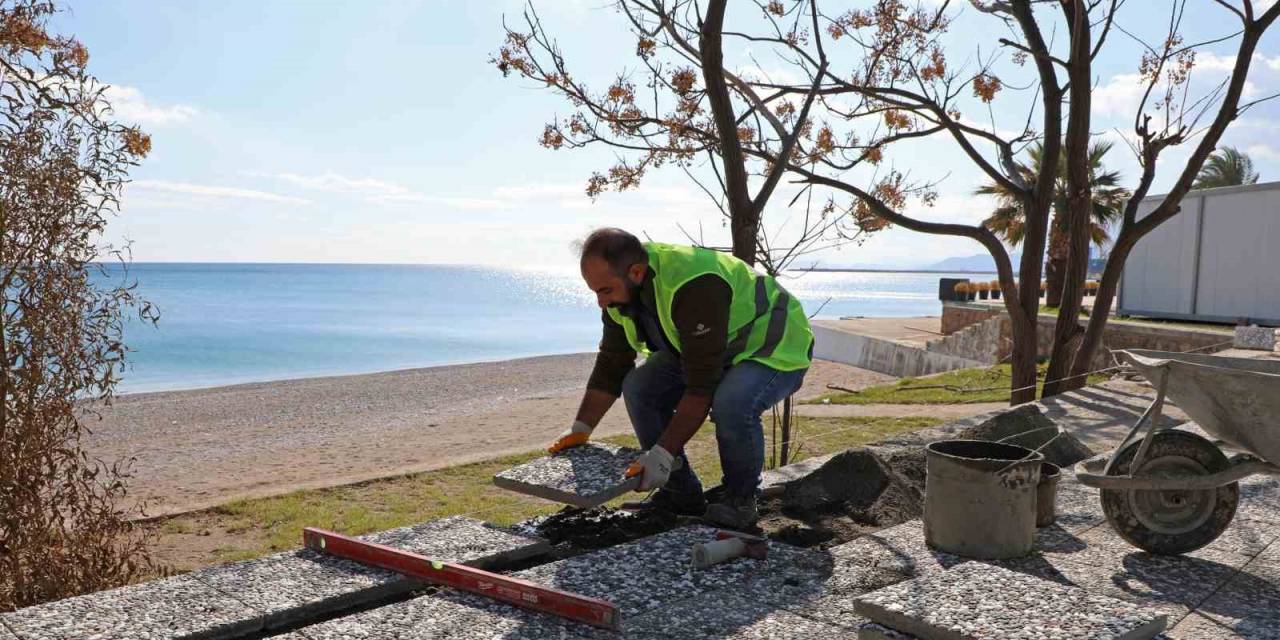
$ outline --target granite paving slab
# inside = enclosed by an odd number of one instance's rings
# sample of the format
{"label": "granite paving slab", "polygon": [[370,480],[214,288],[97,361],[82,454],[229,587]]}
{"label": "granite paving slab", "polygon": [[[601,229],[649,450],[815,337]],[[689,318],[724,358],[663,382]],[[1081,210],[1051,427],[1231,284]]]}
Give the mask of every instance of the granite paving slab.
{"label": "granite paving slab", "polygon": [[[188,575],[224,593],[230,594],[263,614],[268,630],[311,619],[321,614],[345,609],[408,592],[422,585],[397,573],[302,548],[253,560],[223,565],[195,572]],[[487,568],[500,561],[511,561],[546,552],[550,544],[541,538],[519,535],[470,518],[457,516],[366,535],[359,538],[421,554],[432,558]]]}
{"label": "granite paving slab", "polygon": [[866,621],[858,627],[859,632],[858,636],[859,640],[917,640],[915,636],[909,635],[870,621]]}
{"label": "granite paving slab", "polygon": [[673,638],[700,640],[710,639],[743,640],[790,638],[822,638],[832,640],[853,639],[857,637],[853,630],[830,625],[817,620],[800,616],[783,609],[765,605],[748,595],[728,590],[706,593],[673,603],[627,622],[625,626],[625,638],[654,639]]}
{"label": "granite paving slab", "polygon": [[1236,518],[1280,525],[1280,479],[1275,476],[1263,475],[1256,475],[1239,481],[1240,495]]}
{"label": "granite paving slab", "polygon": [[[1178,597],[1190,597],[1161,582],[1154,588],[1148,581],[1152,579],[1144,573],[1141,578],[1126,570],[1060,561],[1051,561],[1042,556],[1036,555],[1015,563],[1003,564],[1001,568],[1012,570],[1067,587],[1080,588],[1092,593],[1126,601],[1166,616],[1168,626],[1172,626],[1185,617],[1192,610],[1192,606],[1181,601]],[[1203,590],[1194,595],[1204,595]]]}
{"label": "granite paving slab", "polygon": [[962,557],[933,549],[926,544],[922,520],[916,519],[866,535],[829,549],[835,556],[855,556],[863,558],[868,566],[910,576],[915,576],[943,570],[967,561]]}
{"label": "granite paving slab", "polygon": [[513,491],[585,508],[598,506],[618,496],[634,490],[640,478],[623,479],[625,470],[642,452],[636,449],[608,444],[589,443],[540,458],[498,473],[493,478],[495,485]]}
{"label": "granite paving slab", "polygon": [[1206,635],[1215,629],[1222,634],[1217,637],[1241,637],[1280,640],[1280,566],[1263,562],[1252,562],[1230,579],[1227,584],[1198,606],[1197,611],[1199,616],[1178,632],[1192,638],[1216,637]]}
{"label": "granite paving slab", "polygon": [[1233,347],[1240,349],[1274,351],[1277,343],[1277,335],[1280,331],[1271,327],[1247,326],[1235,326]]}
{"label": "granite paving slab", "polygon": [[444,590],[436,594],[418,597],[305,627],[289,634],[274,636],[275,640],[488,640],[492,639],[519,640],[568,639],[605,640],[620,638],[617,634],[551,615],[519,608],[477,595],[450,590]]}
{"label": "granite paving slab", "polygon": [[716,528],[696,525],[673,530],[628,543],[516,572],[513,576],[567,591],[609,600],[622,610],[624,621],[673,602],[727,586],[747,585],[753,577],[766,576],[772,579],[784,579],[786,575],[811,576],[823,570],[823,553],[770,541],[767,559],[738,558],[699,570],[691,569],[692,544],[713,540]]}
{"label": "granite paving slab", "polygon": [[177,637],[195,639],[230,638],[262,630],[264,621],[260,614],[245,604],[187,575],[65,599],[4,614],[0,618],[21,640],[66,640],[88,638],[99,640],[147,640]]}
{"label": "granite paving slab", "polygon": [[1054,524],[1065,530],[1078,533],[1089,530],[1106,522],[1105,515],[1102,509],[1098,490],[1082,484],[1069,475],[1070,470],[1065,470],[1057,488],[1055,504],[1056,515]]}
{"label": "granite paving slab", "polygon": [[1185,554],[1190,557],[1200,558],[1239,567],[1256,557],[1275,543],[1280,537],[1280,527],[1270,523],[1236,517],[1226,530],[1215,540],[1205,547]]}
{"label": "granite paving slab", "polygon": [[1167,632],[1167,636],[1172,640],[1232,640],[1237,639],[1260,640],[1280,640],[1280,630],[1264,628],[1252,628],[1238,629],[1224,624],[1198,613],[1192,613]]}
{"label": "granite paving slab", "polygon": [[390,546],[434,558],[482,568],[490,567],[499,562],[514,562],[546,553],[550,548],[550,543],[544,539],[515,532],[464,516],[453,516],[409,526],[374,533],[358,537],[375,543]]}
{"label": "granite paving slab", "polygon": [[[857,613],[855,605],[857,596],[908,580],[910,576],[881,568],[868,565],[866,560],[856,555],[835,557],[832,574],[802,586],[774,588],[775,600],[783,608],[795,614],[855,632],[866,619]],[[750,594],[757,590],[753,586],[748,588]]]}
{"label": "granite paving slab", "polygon": [[1152,638],[1165,629],[1166,617],[1125,601],[1046,581],[1021,573],[982,563],[966,563],[944,572],[937,572],[864,595],[858,599],[858,612],[875,622],[929,640],[1113,639],[1120,640]]}

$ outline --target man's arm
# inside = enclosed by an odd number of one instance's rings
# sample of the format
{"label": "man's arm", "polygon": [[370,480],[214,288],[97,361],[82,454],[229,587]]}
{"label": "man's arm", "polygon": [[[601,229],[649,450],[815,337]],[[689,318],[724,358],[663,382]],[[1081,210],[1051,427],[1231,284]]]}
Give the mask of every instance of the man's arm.
{"label": "man's arm", "polygon": [[690,280],[676,292],[672,304],[672,319],[680,338],[682,367],[686,384],[686,389],[656,446],[649,449],[626,472],[626,476],[639,475],[643,477],[636,490],[643,491],[662,486],[668,479],[675,459],[704,423],[712,406],[715,389],[723,372],[732,292],[727,282],[713,273]]}
{"label": "man's arm", "polygon": [[604,416],[619,397],[603,390],[588,388],[585,392],[576,416],[576,420],[590,426],[593,430],[597,426]]}
{"label": "man's arm", "polygon": [[677,406],[673,418],[658,442],[669,452],[678,454],[706,420],[715,392],[725,368],[725,356],[732,291],[727,282],[716,274],[707,274],[689,281],[676,292],[672,304],[672,319],[681,341],[681,362],[686,384],[686,391]]}
{"label": "man's arm", "polygon": [[559,437],[547,450],[552,453],[587,442],[591,433],[621,394],[622,381],[634,367],[636,353],[627,340],[624,329],[606,313],[602,311],[603,332],[594,368],[589,378],[574,424]]}

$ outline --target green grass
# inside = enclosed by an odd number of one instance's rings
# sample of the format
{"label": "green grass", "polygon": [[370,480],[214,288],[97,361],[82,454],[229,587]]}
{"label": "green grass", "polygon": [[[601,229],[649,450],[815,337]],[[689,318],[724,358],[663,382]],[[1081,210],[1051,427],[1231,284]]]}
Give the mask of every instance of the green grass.
{"label": "green grass", "polygon": [[[182,547],[182,537],[216,529],[223,541],[210,557],[180,563],[186,568],[246,559],[300,546],[301,529],[311,525],[354,535],[403,526],[448,516],[483,511],[477,518],[500,525],[559,510],[563,506],[493,487],[492,474],[543,455],[540,450],[442,469],[337,488],[300,491],[269,498],[234,501],[207,511],[173,517],[159,523],[158,534],[175,538],[170,546]],[[797,418],[794,440],[799,448],[794,461],[872,442],[901,433],[936,425],[942,421],[927,417],[882,418],[878,417],[838,418]],[[686,447],[691,462],[708,487],[719,483],[721,473],[712,424],[707,424]],[[605,442],[636,446],[633,435],[602,438]],[[765,419],[767,460],[771,446],[770,420]]]}
{"label": "green grass", "polygon": [[[1059,315],[1060,307],[1051,307],[1044,305],[1040,305],[1039,310],[1039,315],[1049,315],[1055,317]],[[1088,317],[1088,314],[1086,310],[1082,308],[1079,312],[1080,317]]]}
{"label": "green grass", "polygon": [[[987,368],[977,368],[957,370],[924,378],[904,378],[890,384],[869,387],[856,393],[832,393],[808,402],[811,404],[823,403],[840,404],[964,404],[1007,401],[1010,397],[1011,377],[1011,365],[1003,364]],[[1042,389],[1044,376],[1047,365],[1041,365],[1038,370],[1037,394]],[[1089,377],[1088,384],[1094,384],[1106,380],[1108,376],[1095,374]]]}

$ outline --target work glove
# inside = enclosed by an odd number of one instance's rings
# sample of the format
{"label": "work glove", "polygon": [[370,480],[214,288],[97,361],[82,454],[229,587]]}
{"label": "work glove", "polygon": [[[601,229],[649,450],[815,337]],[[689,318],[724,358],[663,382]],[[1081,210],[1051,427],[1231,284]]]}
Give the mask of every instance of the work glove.
{"label": "work glove", "polygon": [[623,475],[628,478],[640,476],[641,480],[636,490],[641,492],[659,488],[666,484],[675,463],[674,457],[660,445],[655,445],[629,466]]}
{"label": "work glove", "polygon": [[577,419],[574,423],[571,428],[562,433],[554,443],[547,448],[548,452],[554,454],[562,450],[587,443],[594,428]]}

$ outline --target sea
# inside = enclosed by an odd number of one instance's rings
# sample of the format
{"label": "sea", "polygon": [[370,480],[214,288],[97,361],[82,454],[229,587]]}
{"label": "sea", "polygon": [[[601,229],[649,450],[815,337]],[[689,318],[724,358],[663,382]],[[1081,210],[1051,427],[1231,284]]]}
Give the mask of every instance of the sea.
{"label": "sea", "polygon": [[[99,284],[137,283],[136,292],[160,310],[157,324],[126,320],[124,336],[130,351],[118,394],[208,387],[250,382],[373,372],[595,350],[600,334],[600,314],[593,296],[575,271],[474,266],[424,265],[185,263],[132,263],[125,272],[120,265],[107,265]],[[859,271],[796,271],[782,275],[783,286],[802,301],[807,313],[818,318],[938,315],[938,279],[956,274]]]}

